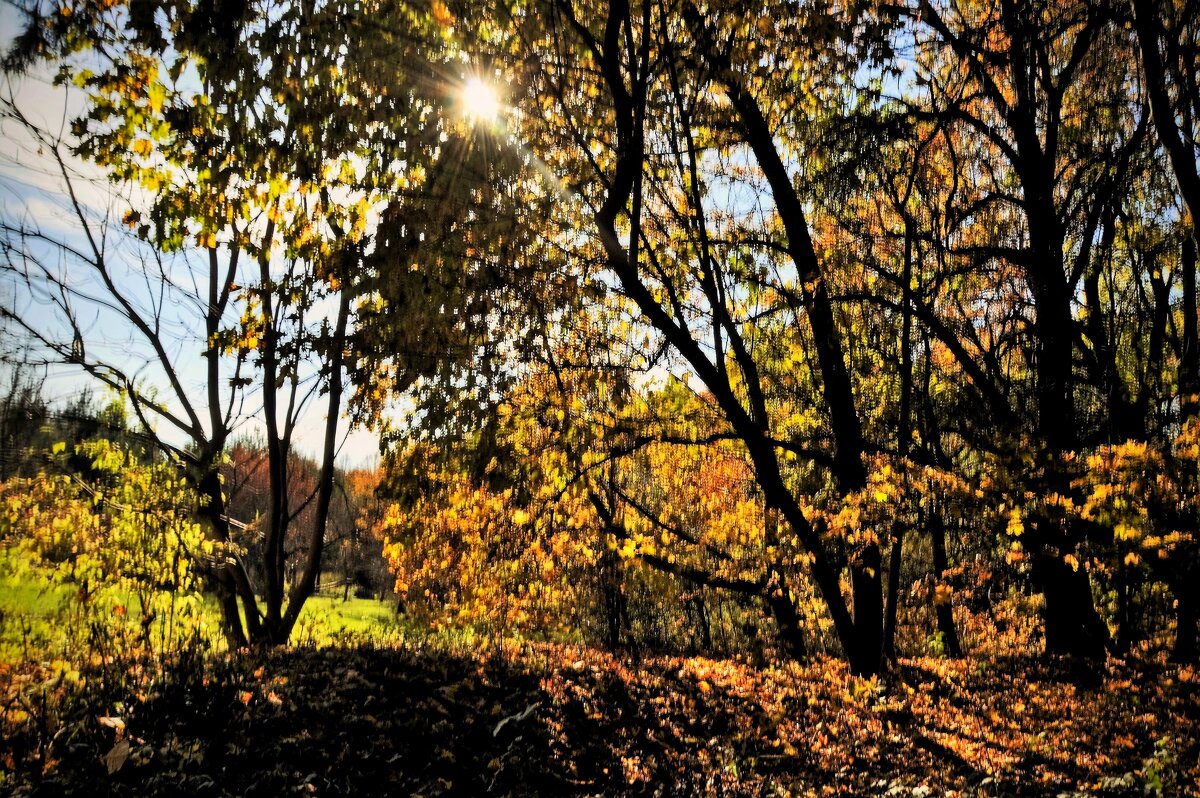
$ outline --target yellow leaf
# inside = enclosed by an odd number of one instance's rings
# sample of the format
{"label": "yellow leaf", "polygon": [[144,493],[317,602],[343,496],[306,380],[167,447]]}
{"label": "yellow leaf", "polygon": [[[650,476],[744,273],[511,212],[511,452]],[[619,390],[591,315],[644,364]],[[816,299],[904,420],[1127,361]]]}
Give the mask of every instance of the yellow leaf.
{"label": "yellow leaf", "polygon": [[165,87],[156,80],[149,85],[147,93],[151,112],[156,115],[161,111],[165,94]]}
{"label": "yellow leaf", "polygon": [[1013,537],[1018,537],[1022,535],[1024,531],[1024,527],[1020,511],[1014,507],[1010,514],[1006,530],[1007,534]]}

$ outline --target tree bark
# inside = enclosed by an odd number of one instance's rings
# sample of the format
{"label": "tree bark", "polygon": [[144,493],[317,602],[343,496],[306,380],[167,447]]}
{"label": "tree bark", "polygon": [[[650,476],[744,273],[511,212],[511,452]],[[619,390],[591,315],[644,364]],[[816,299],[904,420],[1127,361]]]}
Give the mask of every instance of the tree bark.
{"label": "tree bark", "polygon": [[889,556],[887,591],[883,629],[883,655],[886,660],[896,660],[895,638],[897,625],[899,591],[899,584],[901,573],[904,533],[903,525],[899,522],[894,522],[892,529],[891,548]]}
{"label": "tree bark", "polygon": [[1153,0],[1130,0],[1141,58],[1144,81],[1158,138],[1168,156],[1182,197],[1190,212],[1194,226],[1200,217],[1200,170],[1197,166],[1194,148],[1188,141],[1178,122],[1176,107],[1171,103],[1170,86],[1180,84],[1174,63],[1170,69],[1164,61],[1160,47],[1160,33],[1171,35],[1165,28],[1162,18]]}
{"label": "tree bark", "polygon": [[696,622],[700,635],[699,651],[703,653],[711,653],[712,645],[711,627],[703,592],[697,591],[690,599],[696,615]]}
{"label": "tree bark", "polygon": [[1128,655],[1138,634],[1137,621],[1134,604],[1134,597],[1136,590],[1136,570],[1131,568],[1122,560],[1117,564],[1116,581],[1116,589],[1118,605],[1117,614],[1117,632],[1114,648],[1117,655],[1123,657]]}
{"label": "tree bark", "polygon": [[[833,473],[839,490],[848,493],[863,489],[867,482],[862,429],[843,348],[843,338],[837,326],[827,285],[812,241],[803,206],[780,155],[768,123],[756,99],[752,97],[722,57],[712,51],[698,11],[694,6],[688,7],[694,23],[701,23],[700,46],[717,73],[716,79],[723,84],[745,130],[746,139],[771,188],[772,198],[786,234],[786,248],[803,285],[806,314],[814,341],[825,404],[829,411],[835,448]],[[863,675],[876,674],[882,662],[883,640],[883,598],[880,549],[872,542],[855,553],[850,566],[854,614],[838,633],[853,671]],[[819,585],[827,604],[831,606],[840,601],[840,590],[835,579]],[[794,513],[788,513],[788,520],[795,529]],[[794,497],[788,496],[788,504],[794,504]]]}
{"label": "tree bark", "polygon": [[[339,419],[341,411],[344,361],[351,300],[351,290],[348,283],[340,290],[338,315],[328,344],[330,348],[328,380],[328,396],[321,464],[318,480],[315,511],[308,542],[303,570],[293,586],[288,599],[287,609],[282,618],[276,637],[279,643],[286,642],[299,617],[304,604],[314,591],[320,571],[324,548],[324,539],[334,492]],[[350,268],[357,266],[357,247],[351,247],[345,260]]]}
{"label": "tree bark", "polygon": [[[911,220],[904,207],[911,194],[913,183],[911,179],[899,209],[904,216],[905,231],[902,270],[902,320],[900,344],[900,398],[897,431],[897,453],[900,458],[908,458],[912,438],[912,401],[913,379],[912,336],[912,281],[913,237],[911,229]],[[895,641],[905,528],[902,520],[893,521],[883,630],[882,653],[885,660],[894,660],[896,656]]]}
{"label": "tree bark", "polygon": [[1085,570],[1073,568],[1052,548],[1034,555],[1033,562],[1034,577],[1044,592],[1046,601],[1044,613],[1046,652],[1051,655],[1072,656],[1088,660],[1102,660],[1106,657],[1109,638],[1107,627],[1097,612],[1092,598],[1090,581]]}
{"label": "tree bark", "polygon": [[600,559],[600,577],[605,627],[605,644],[609,651],[618,651],[622,642],[622,632],[625,625],[627,613],[625,603],[625,596],[622,590],[622,568],[619,554],[615,550],[605,549]]}
{"label": "tree bark", "polygon": [[1176,636],[1171,653],[1171,661],[1184,664],[1194,664],[1200,661],[1200,649],[1198,645],[1197,624],[1200,613],[1197,591],[1190,580],[1179,580],[1172,587],[1176,597]]}
{"label": "tree bark", "polygon": [[1181,414],[1183,421],[1196,417],[1200,410],[1200,340],[1197,329],[1197,226],[1193,221],[1192,236],[1184,240],[1181,254],[1183,322],[1181,355],[1179,370],[1179,383]]}
{"label": "tree bark", "polygon": [[[945,527],[940,510],[930,513],[928,524],[931,540],[932,561],[935,585],[945,584],[949,567],[947,552]],[[938,631],[941,635],[945,653],[951,658],[961,658],[963,654],[953,615],[952,600],[937,601],[935,592],[934,607]]]}
{"label": "tree bark", "polygon": [[766,601],[776,622],[780,640],[787,656],[792,659],[799,660],[807,656],[807,647],[804,640],[799,615],[779,573],[776,569],[767,583]]}

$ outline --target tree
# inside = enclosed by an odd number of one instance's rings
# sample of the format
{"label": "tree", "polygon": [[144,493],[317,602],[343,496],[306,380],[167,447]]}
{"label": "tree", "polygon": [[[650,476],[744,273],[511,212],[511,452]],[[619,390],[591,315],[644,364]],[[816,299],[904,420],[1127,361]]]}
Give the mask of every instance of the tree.
{"label": "tree", "polygon": [[[1024,477],[1036,495],[1068,494],[1072,473],[1064,460],[1086,443],[1086,432],[1077,421],[1081,382],[1108,386],[1104,423],[1126,424],[1131,434],[1144,435],[1145,395],[1128,403],[1124,385],[1114,385],[1115,372],[1092,282],[1102,267],[1104,243],[1116,232],[1119,202],[1132,159],[1145,139],[1145,112],[1126,95],[1127,76],[1113,54],[1129,49],[1128,38],[1103,8],[1083,2],[1065,9],[1018,3],[941,5],[923,2],[912,7],[918,41],[929,41],[922,80],[935,113],[949,121],[961,138],[974,142],[966,152],[982,161],[980,192],[964,218],[1006,227],[1006,237],[987,236],[970,250],[974,255],[1015,266],[1031,309],[1029,347],[1031,413],[1021,422],[1034,436],[1023,443],[1036,451]],[[1051,652],[1102,658],[1108,634],[1092,603],[1090,586],[1078,550],[1087,545],[1085,530],[1049,515],[1025,525],[1025,542],[1033,557],[1033,577],[1045,592],[1046,648]],[[1081,277],[1088,286],[1091,347],[1086,346],[1074,311]],[[1082,380],[1075,365],[1081,352],[1087,373]]]}
{"label": "tree", "polygon": [[[29,24],[7,62],[18,68],[36,56],[67,59],[60,80],[72,77],[89,103],[67,139],[49,137],[9,102],[6,113],[41,142],[65,182],[77,234],[63,240],[29,219],[9,221],[4,231],[9,270],[22,281],[28,301],[41,301],[57,312],[58,328],[41,328],[30,313],[5,312],[54,359],[73,364],[127,396],[141,425],[157,432],[157,442],[187,464],[214,539],[229,544],[231,536],[218,470],[245,403],[260,403],[270,477],[268,510],[262,526],[263,583],[252,583],[233,546],[215,572],[230,643],[284,643],[316,582],[334,490],[334,469],[356,299],[377,288],[361,278],[374,221],[424,182],[425,164],[437,159],[441,123],[433,105],[447,105],[446,83],[431,81],[442,56],[439,27],[430,9],[402,4],[356,10],[338,2],[285,8],[249,3],[218,10],[210,4],[182,2],[161,6],[84,3],[28,10]],[[285,540],[300,508],[289,493],[295,436],[305,413],[324,415],[319,472],[311,499],[313,512],[296,577],[289,584]],[[84,203],[71,179],[70,154],[83,156],[147,200],[123,213],[124,235]],[[115,323],[145,345],[162,381],[153,385],[135,368],[83,344],[97,331],[80,312],[85,307],[99,324]],[[190,390],[191,378],[176,356],[172,329],[203,331],[190,341],[206,363],[200,399]],[[60,256],[90,274],[86,291],[46,258]],[[124,270],[129,264],[110,243],[120,238],[136,253],[131,275],[147,287],[134,292]],[[395,30],[373,25],[376,13],[397,20]],[[182,315],[194,308],[196,323]]]}
{"label": "tree", "polygon": [[[175,317],[147,291],[130,301],[101,237],[60,240],[31,224],[9,225],[9,269],[68,322],[55,336],[10,313],[55,354],[129,393],[138,417],[178,427],[216,538],[230,539],[217,473],[243,401],[261,402],[264,450],[261,581],[236,562],[221,569],[232,636],[280,643],[317,580],[338,485],[333,462],[345,379],[354,381],[356,416],[380,425],[398,394],[411,402],[385,482],[401,508],[390,518],[392,564],[433,618],[452,605],[501,626],[555,615],[545,596],[591,609],[552,618],[562,628],[596,624],[615,647],[632,625],[628,586],[686,591],[700,629],[714,595],[765,608],[794,656],[810,648],[809,600],[815,595],[852,670],[871,675],[895,652],[906,578],[932,585],[930,613],[949,653],[958,649],[950,589],[966,545],[1043,592],[1046,651],[1098,660],[1110,645],[1105,613],[1116,614],[1120,645],[1130,643],[1134,579],[1168,583],[1178,599],[1178,649],[1194,649],[1195,596],[1189,589],[1190,424],[1199,377],[1192,219],[1196,112],[1189,3],[859,3],[837,11],[795,0],[760,5],[556,0],[494,4],[486,12],[459,2],[221,8],[181,0],[149,13],[139,5],[48,9],[17,49],[91,59],[77,79],[91,103],[73,133],[76,150],[148,197],[122,217],[147,273],[180,297],[181,252],[196,251],[207,407],[192,408],[159,330]],[[51,245],[89,264],[111,307],[145,339],[175,398],[157,399],[92,347],[80,292],[45,260]],[[1133,563],[1125,510],[1104,503],[1161,464],[1166,483],[1125,509],[1178,540]],[[327,420],[319,468],[307,475],[294,448],[299,408],[323,395]],[[464,78],[495,82],[503,101],[468,119],[451,95]],[[292,579],[285,564],[297,524],[308,528],[303,563]],[[545,570],[549,593],[512,601],[511,589]],[[928,534],[928,564],[911,564]]]}
{"label": "tree", "polygon": [[[826,541],[805,515],[801,498],[824,489],[848,498],[867,488],[864,431],[846,359],[845,329],[829,298],[829,263],[818,256],[804,202],[787,164],[789,153],[806,148],[805,123],[823,124],[850,101],[852,76],[869,51],[884,43],[869,13],[854,20],[868,23],[856,39],[854,23],[836,24],[824,14],[732,6],[705,15],[690,4],[676,10],[651,3],[595,9],[562,2],[512,17],[512,39],[537,60],[513,65],[532,102],[521,119],[520,137],[551,169],[579,186],[579,197],[569,208],[588,222],[589,239],[575,256],[602,267],[624,306],[626,339],[651,338],[650,351],[669,351],[673,366],[687,371],[713,400],[722,433],[743,447],[765,501],[812,558],[809,570],[827,604],[846,656],[856,671],[870,674],[879,667],[882,645],[881,559],[877,529],[862,529],[849,541]],[[761,58],[756,19],[780,18],[781,52],[813,47],[826,62]],[[786,405],[821,407],[821,416],[803,430],[818,443],[783,437]],[[802,369],[787,402],[776,392],[790,366],[769,343],[783,340],[813,369]],[[784,456],[799,453],[811,474],[805,485]],[[736,192],[762,192],[771,205],[739,204]],[[790,588],[777,562],[769,578],[786,594]],[[838,574],[844,566],[851,580],[851,598],[843,595]],[[778,550],[774,527],[767,527],[768,546]],[[767,86],[772,98],[793,98],[780,106],[768,105]]]}
{"label": "tree", "polygon": [[[1200,173],[1196,156],[1200,141],[1200,91],[1194,66],[1200,47],[1200,29],[1196,24],[1198,10],[1193,2],[1158,3],[1151,0],[1131,0],[1130,7],[1136,32],[1141,73],[1159,143],[1167,155],[1186,214],[1185,225],[1191,229],[1182,243],[1181,254],[1182,313],[1179,349],[1178,383],[1181,426],[1187,425],[1200,411],[1200,337],[1197,332],[1196,262],[1200,244],[1197,221],[1200,216]],[[1197,644],[1196,619],[1200,614],[1200,600],[1192,587],[1193,580],[1185,578],[1175,585],[1178,610],[1178,630],[1174,656],[1181,661],[1195,661],[1200,652]]]}

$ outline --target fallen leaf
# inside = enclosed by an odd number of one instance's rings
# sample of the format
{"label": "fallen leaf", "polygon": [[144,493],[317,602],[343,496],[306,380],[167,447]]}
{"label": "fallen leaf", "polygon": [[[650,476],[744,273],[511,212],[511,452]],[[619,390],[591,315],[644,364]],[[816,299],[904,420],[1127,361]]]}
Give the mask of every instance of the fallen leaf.
{"label": "fallen leaf", "polygon": [[130,751],[130,745],[128,740],[119,740],[113,747],[102,759],[110,775],[115,773],[120,770],[128,759]]}
{"label": "fallen leaf", "polygon": [[102,716],[97,719],[101,726],[121,731],[125,729],[125,722],[119,717]]}

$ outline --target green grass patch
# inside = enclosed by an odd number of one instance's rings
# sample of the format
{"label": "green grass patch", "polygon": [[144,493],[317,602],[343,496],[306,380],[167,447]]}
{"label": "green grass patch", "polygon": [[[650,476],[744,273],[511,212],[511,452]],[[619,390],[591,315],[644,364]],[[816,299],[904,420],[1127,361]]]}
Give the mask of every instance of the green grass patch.
{"label": "green grass patch", "polygon": [[407,624],[395,612],[394,602],[371,599],[351,598],[344,600],[339,596],[315,595],[306,602],[292,636],[293,644],[322,646],[331,644],[392,642],[405,639],[410,631]]}
{"label": "green grass patch", "polygon": [[66,651],[70,635],[61,620],[66,610],[70,594],[69,588],[52,582],[42,574],[22,563],[13,562],[13,558],[7,553],[0,553],[0,662],[15,662],[48,656],[52,653]]}
{"label": "green grass patch", "polygon": [[[34,566],[18,552],[0,550],[0,662],[36,661],[60,658],[81,663],[96,653],[114,653],[111,648],[131,645],[147,647],[142,602],[132,593],[112,587],[101,589],[81,605],[72,585],[56,581],[49,569]],[[291,639],[294,645],[319,647],[352,644],[391,644],[429,634],[414,628],[412,622],[396,613],[394,602],[355,598],[342,599],[341,595],[317,595],[307,600]],[[159,591],[148,598],[154,620],[147,623],[150,651],[167,651],[198,636],[212,649],[224,646],[218,605],[213,595],[175,595]]]}
{"label": "green grass patch", "polygon": [[96,656],[107,656],[134,653],[168,653],[202,638],[206,645],[220,644],[220,622],[215,601],[210,596],[154,591],[144,593],[141,597],[128,588],[111,585],[98,587],[82,598],[75,583],[60,580],[52,569],[35,565],[19,552],[0,550],[0,662],[11,663],[62,659],[81,664]]}

